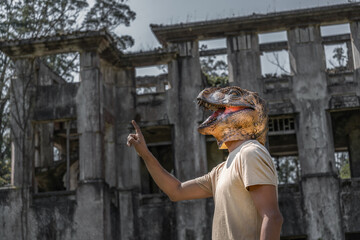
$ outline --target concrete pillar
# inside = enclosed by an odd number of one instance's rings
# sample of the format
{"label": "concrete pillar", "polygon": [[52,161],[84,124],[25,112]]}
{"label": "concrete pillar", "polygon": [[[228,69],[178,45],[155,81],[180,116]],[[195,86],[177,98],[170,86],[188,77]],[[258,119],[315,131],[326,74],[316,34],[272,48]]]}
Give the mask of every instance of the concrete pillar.
{"label": "concrete pillar", "polygon": [[138,157],[135,151],[126,145],[128,133],[134,133],[134,129],[131,123],[131,120],[135,119],[135,70],[133,69],[125,70],[119,69],[114,72],[115,76],[115,98],[116,106],[115,104],[116,124],[116,155],[118,159],[117,163],[118,171],[118,188],[122,190],[139,189],[140,183],[140,174]]}
{"label": "concrete pillar", "polygon": [[104,124],[102,116],[103,116],[103,110],[101,105],[102,79],[100,68],[100,58],[96,52],[83,52],[80,56],[80,72],[81,84],[77,96],[77,121],[80,145],[80,178],[79,176],[80,181],[95,179],[103,179],[104,175],[103,160],[103,136]]}
{"label": "concrete pillar", "polygon": [[357,129],[353,129],[353,130],[349,132],[349,145],[350,163],[351,177],[354,178],[359,178],[360,176],[360,130],[359,128]]}
{"label": "concrete pillar", "polygon": [[74,234],[73,239],[87,239],[91,240],[106,239],[111,239],[110,236],[111,233],[108,229],[110,225],[110,216],[107,216],[110,205],[105,203],[109,203],[108,198],[109,191],[103,183],[99,181],[96,182],[94,181],[90,183],[91,179],[86,182],[81,183],[77,189],[76,197],[77,205],[76,211],[74,216],[74,221],[78,227]]}
{"label": "concrete pillar", "polygon": [[228,36],[227,41],[228,62],[229,70],[229,81],[230,85],[234,85],[239,86],[242,88],[257,92],[261,95],[263,91],[261,77],[260,53],[258,37],[257,33],[251,32],[249,33],[241,33],[235,36]]}
{"label": "concrete pillar", "polygon": [[35,104],[36,88],[35,83],[36,85],[34,66],[34,59],[22,59],[14,61],[15,69],[15,76],[11,79],[10,98],[10,121],[12,148],[12,161],[11,184],[15,186],[20,190],[17,199],[18,199],[16,208],[20,210],[16,213],[10,215],[20,227],[16,230],[19,237],[26,239],[29,234],[29,211],[31,195],[29,190],[33,183],[34,145],[34,130],[31,121],[33,117],[33,112]]}
{"label": "concrete pillar", "polygon": [[[100,64],[100,57],[96,51],[80,52],[80,77],[81,83],[76,97],[77,107],[77,127],[79,135],[79,172],[80,170],[79,184],[77,190],[77,206],[75,217],[75,221],[80,225],[86,225],[87,228],[79,228],[76,234],[76,239],[109,239],[111,232],[109,229],[110,225],[110,216],[109,212],[110,204],[109,190],[104,180],[104,134],[105,130],[104,115],[104,97],[103,82]],[[95,231],[87,231],[92,228]]]}
{"label": "concrete pillar", "polygon": [[104,161],[105,181],[109,186],[111,188],[117,188],[117,177],[118,179],[117,170],[116,145],[116,135],[115,131],[116,119],[115,115],[116,111],[116,97],[115,99],[116,92],[115,81],[116,75],[115,77],[114,67],[102,62],[101,70],[102,74],[103,84],[102,86],[104,95],[103,101],[103,105],[104,131]]}
{"label": "concrete pillar", "polygon": [[352,52],[354,69],[355,78],[358,82],[360,79],[360,22],[358,21],[354,22],[351,22],[350,24],[351,36]]}
{"label": "concrete pillar", "polygon": [[307,27],[288,30],[289,51],[291,68],[294,74],[293,81],[293,92],[291,100],[296,107],[298,113],[298,121],[297,138],[302,176],[302,191],[304,195],[304,202],[308,239],[343,239],[341,220],[339,196],[339,181],[336,174],[331,123],[327,112],[326,112],[328,101],[327,85],[325,69],[324,51],[321,41],[320,29],[317,25]]}
{"label": "concrete pillar", "polygon": [[10,113],[11,117],[10,122],[12,137],[12,175],[11,180],[12,184],[18,187],[29,187],[32,183],[32,172],[34,156],[34,146],[33,129],[31,123],[33,113],[34,101],[34,97],[36,89],[35,85],[34,68],[34,59],[25,59],[21,60],[16,60],[15,65],[16,77],[11,80],[11,95],[10,106],[11,110]]}
{"label": "concrete pillar", "polygon": [[119,199],[118,205],[119,209],[120,232],[121,240],[126,240],[135,239],[137,235],[136,229],[136,213],[133,212],[133,205],[134,199],[133,191],[140,191],[140,175],[139,158],[134,149],[130,148],[126,145],[128,134],[134,132],[131,120],[135,119],[135,69],[113,69],[115,78],[115,113],[116,117],[115,130],[116,134],[115,138],[116,148],[115,147],[116,155],[117,183]]}
{"label": "concrete pillar", "polygon": [[[169,65],[169,78],[171,82],[172,89],[168,91],[168,97],[169,101],[167,106],[170,120],[170,124],[174,124],[174,137],[173,142],[174,146],[175,168],[175,175],[181,182],[201,176],[207,172],[206,156],[205,137],[197,132],[197,128],[202,119],[202,111],[197,106],[195,100],[198,94],[204,87],[201,80],[201,74],[198,47],[198,41],[192,42],[184,42],[177,45],[180,55],[176,61],[172,61]],[[178,239],[203,239],[210,226],[206,226],[205,222],[205,200],[198,200],[194,201],[187,201],[177,203],[176,207]]]}

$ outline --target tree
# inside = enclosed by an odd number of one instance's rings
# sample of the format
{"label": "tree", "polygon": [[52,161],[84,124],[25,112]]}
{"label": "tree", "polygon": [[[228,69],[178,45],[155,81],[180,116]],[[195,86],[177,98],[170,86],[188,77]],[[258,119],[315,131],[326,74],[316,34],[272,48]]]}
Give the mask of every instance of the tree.
{"label": "tree", "polygon": [[279,180],[279,184],[291,184],[296,183],[299,181],[300,177],[300,168],[297,156],[277,156],[279,157],[274,157],[273,159],[275,163],[278,176]]}
{"label": "tree", "polygon": [[333,49],[333,54],[332,58],[337,62],[335,63],[331,60],[329,60],[330,65],[334,68],[330,69],[334,72],[342,71],[346,70],[347,66],[348,62],[347,64],[348,59],[347,55],[345,51],[345,47],[343,46],[339,46]]}
{"label": "tree", "polygon": [[[272,52],[272,57],[265,53],[266,58],[269,63],[277,67],[277,68],[273,74],[265,74],[265,77],[276,77],[284,75],[289,75],[290,73],[286,68],[286,60],[285,62],[283,57],[281,60],[280,52],[278,51],[274,51],[276,52]],[[280,70],[280,74],[277,74],[278,70]],[[282,59],[284,61],[281,61]]]}
{"label": "tree", "polygon": [[[223,87],[227,86],[229,82],[228,71],[228,66],[226,62],[222,60],[217,60],[216,56],[208,56],[200,58],[200,63],[202,72],[206,78],[207,82],[208,85],[213,86]],[[206,45],[202,45],[199,50],[206,50],[207,46]]]}
{"label": "tree", "polygon": [[346,56],[343,48],[342,47],[338,47],[333,50],[333,60],[334,58],[337,62],[339,67],[345,67],[345,61],[347,60],[347,56]]}
{"label": "tree", "polygon": [[351,178],[350,168],[349,157],[349,152],[335,152],[335,163],[337,168],[339,172],[339,177],[342,179],[346,179]]}
{"label": "tree", "polygon": [[[124,49],[133,45],[134,41],[130,36],[117,36],[114,31],[120,25],[125,24],[127,27],[135,18],[135,13],[126,5],[124,0],[96,0],[95,4],[90,8],[86,0],[2,0],[0,3],[0,39],[7,40],[38,37],[81,30],[94,30],[107,28],[117,42],[118,47]],[[12,61],[5,54],[0,53],[0,132],[0,169],[8,169],[10,162],[10,146],[9,113],[10,81],[12,76],[14,76],[14,69]],[[68,54],[59,54],[55,56],[48,56],[42,58],[52,69],[67,81],[72,81],[74,76],[72,73],[77,71],[79,65],[78,58],[78,54],[74,53]],[[0,170],[0,179],[8,174],[7,170]],[[81,23],[80,18],[81,14],[85,14],[85,17]],[[3,183],[8,181],[8,177],[5,177]]]}

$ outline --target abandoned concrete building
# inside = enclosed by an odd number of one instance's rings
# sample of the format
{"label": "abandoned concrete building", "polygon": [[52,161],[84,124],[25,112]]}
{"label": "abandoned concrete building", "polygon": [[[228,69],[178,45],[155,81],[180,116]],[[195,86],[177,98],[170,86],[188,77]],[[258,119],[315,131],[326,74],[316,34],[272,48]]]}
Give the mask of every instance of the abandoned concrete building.
{"label": "abandoned concrete building", "polygon": [[[126,54],[117,49],[113,40],[106,30],[77,32],[33,39],[22,39],[0,42],[0,50],[15,61],[16,75],[12,80],[11,114],[12,118],[12,186],[0,188],[0,239],[144,239],[210,239],[213,207],[213,199],[206,199],[173,203],[155,186],[134,150],[126,147],[126,136],[133,131],[129,121],[135,118],[143,130],[151,150],[165,168],[183,181],[200,176],[226,158],[226,153],[217,149],[214,139],[200,135],[197,131],[198,124],[207,116],[195,103],[196,95],[208,85],[201,70],[199,58],[219,54],[227,54],[229,84],[258,92],[267,100],[270,113],[268,147],[279,169],[287,166],[284,161],[291,161],[295,181],[279,181],[279,204],[285,220],[281,232],[282,239],[360,239],[360,3],[347,4],[225,19],[172,25],[151,25],[152,30],[163,47],[157,50]],[[79,52],[80,70],[80,82],[66,83],[40,60],[44,56],[70,52]],[[288,55],[290,72],[286,74],[266,76],[262,74],[261,57],[268,52],[285,51]],[[337,44],[345,45],[346,64],[330,69],[326,65],[326,47]],[[156,76],[139,77],[135,74],[138,67],[167,65],[167,73]],[[347,154],[350,168],[350,177],[344,179],[339,173],[336,154]],[[321,31],[322,26],[348,24],[349,33],[324,36]],[[224,38],[227,47],[214,49],[199,49],[199,41]],[[286,40],[263,43],[259,42],[259,34],[284,31]]]}

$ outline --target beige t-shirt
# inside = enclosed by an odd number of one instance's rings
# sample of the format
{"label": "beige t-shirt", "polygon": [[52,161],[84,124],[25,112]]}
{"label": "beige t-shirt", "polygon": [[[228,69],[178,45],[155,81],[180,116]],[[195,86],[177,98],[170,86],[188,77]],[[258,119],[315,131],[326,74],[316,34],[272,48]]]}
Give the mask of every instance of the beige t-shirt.
{"label": "beige t-shirt", "polygon": [[274,164],[269,153],[265,147],[255,140],[251,140],[245,142],[230,153],[227,160],[213,168],[212,171],[202,177],[196,178],[196,182],[205,190],[211,193],[214,199],[215,207],[213,222],[212,237],[213,240],[259,240],[262,220],[255,207],[251,197],[247,189],[249,186],[256,185],[268,184],[277,186],[278,180]]}

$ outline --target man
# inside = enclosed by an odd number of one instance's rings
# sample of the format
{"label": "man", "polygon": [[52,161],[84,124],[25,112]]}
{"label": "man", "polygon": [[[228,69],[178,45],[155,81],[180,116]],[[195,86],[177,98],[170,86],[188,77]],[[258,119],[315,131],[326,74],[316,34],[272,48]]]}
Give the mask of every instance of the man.
{"label": "man", "polygon": [[177,201],[213,197],[215,204],[212,239],[217,240],[235,239],[240,240],[271,240],[279,239],[283,219],[278,207],[277,196],[277,174],[270,155],[264,146],[267,132],[267,111],[265,101],[255,93],[234,86],[223,88],[208,88],[202,91],[197,98],[199,105],[214,112],[206,121],[199,126],[200,134],[212,135],[216,138],[220,149],[229,149],[229,158],[214,168],[211,172],[201,177],[182,183],[163,168],[147,148],[144,138],[137,124],[132,120],[136,133],[128,136],[127,146],[134,146],[137,152],[144,160],[148,170],[156,183],[163,192],[167,194],[172,201]]}

